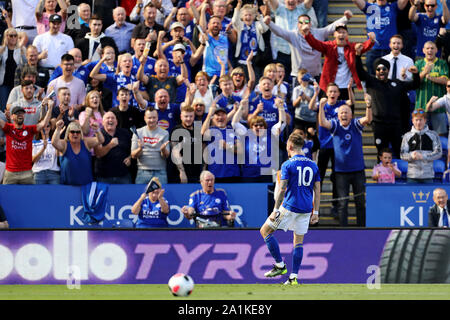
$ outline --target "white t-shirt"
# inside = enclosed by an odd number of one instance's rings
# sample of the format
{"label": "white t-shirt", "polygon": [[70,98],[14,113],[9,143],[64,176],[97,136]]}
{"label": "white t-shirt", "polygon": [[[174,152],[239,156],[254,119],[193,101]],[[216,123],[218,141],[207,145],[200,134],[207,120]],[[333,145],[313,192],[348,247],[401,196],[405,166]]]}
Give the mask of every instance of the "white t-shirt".
{"label": "white t-shirt", "polygon": [[[45,170],[60,171],[57,161],[57,154],[56,150],[53,146],[49,138],[46,148],[44,152],[41,156],[38,161],[33,164],[32,171],[35,173]],[[44,146],[43,139],[38,141],[33,141],[33,145],[32,152],[33,156],[37,154]]]}
{"label": "white t-shirt", "polygon": [[12,23],[13,27],[26,26],[36,26],[37,24],[35,13],[37,7],[39,3],[39,0],[11,0],[13,14],[12,17]]}
{"label": "white t-shirt", "polygon": [[342,47],[337,47],[338,53],[338,68],[336,76],[335,81],[339,88],[347,88],[349,82],[352,75],[344,55],[344,48]]}
{"label": "white t-shirt", "polygon": [[197,98],[201,98],[203,101],[205,105],[205,113],[208,113],[210,107],[214,99],[212,92],[210,88],[209,87],[204,96],[199,92],[198,88],[196,91],[194,95],[194,99]]}
{"label": "white t-shirt", "polygon": [[37,36],[34,40],[33,45],[37,47],[39,53],[47,49],[48,54],[47,58],[40,61],[40,65],[43,67],[51,67],[56,68],[61,62],[61,56],[66,53],[70,50],[74,48],[74,43],[71,37],[62,33],[58,32],[56,35],[52,35],[48,32]]}

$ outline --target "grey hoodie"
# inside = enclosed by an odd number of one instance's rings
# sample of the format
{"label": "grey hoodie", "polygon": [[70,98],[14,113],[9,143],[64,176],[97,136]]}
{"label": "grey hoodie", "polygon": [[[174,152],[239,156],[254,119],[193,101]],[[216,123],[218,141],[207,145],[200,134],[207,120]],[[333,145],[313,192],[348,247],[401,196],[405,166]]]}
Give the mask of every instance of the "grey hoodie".
{"label": "grey hoodie", "polygon": [[[412,127],[411,131],[406,133],[403,137],[401,148],[401,159],[408,161],[408,168],[407,177],[415,179],[429,179],[434,177],[433,161],[441,158],[442,154],[442,149],[439,136],[436,132],[429,129],[426,124],[425,127],[420,131]],[[412,160],[412,154],[415,150],[423,156],[423,160]]]}

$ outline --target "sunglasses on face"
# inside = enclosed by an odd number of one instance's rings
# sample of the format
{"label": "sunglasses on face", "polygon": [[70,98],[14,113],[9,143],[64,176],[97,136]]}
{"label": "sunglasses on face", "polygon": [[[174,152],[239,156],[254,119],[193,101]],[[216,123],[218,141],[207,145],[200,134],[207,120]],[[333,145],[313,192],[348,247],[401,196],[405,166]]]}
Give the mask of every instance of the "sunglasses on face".
{"label": "sunglasses on face", "polygon": [[8,37],[16,37],[19,35],[15,34],[9,34]]}
{"label": "sunglasses on face", "polygon": [[242,73],[234,73],[233,76],[244,76],[244,74]]}
{"label": "sunglasses on face", "polygon": [[256,123],[252,125],[255,127],[264,127],[264,124],[262,123]]}
{"label": "sunglasses on face", "polygon": [[388,69],[385,67],[379,67],[375,70],[378,71],[385,71]]}
{"label": "sunglasses on face", "polygon": [[311,22],[308,20],[304,20],[306,21],[298,21],[299,24],[308,24]]}
{"label": "sunglasses on face", "polygon": [[426,4],[423,6],[432,8],[436,6],[435,4]]}
{"label": "sunglasses on face", "polygon": [[74,130],[69,132],[72,134],[79,134],[82,132],[80,131],[76,131]]}

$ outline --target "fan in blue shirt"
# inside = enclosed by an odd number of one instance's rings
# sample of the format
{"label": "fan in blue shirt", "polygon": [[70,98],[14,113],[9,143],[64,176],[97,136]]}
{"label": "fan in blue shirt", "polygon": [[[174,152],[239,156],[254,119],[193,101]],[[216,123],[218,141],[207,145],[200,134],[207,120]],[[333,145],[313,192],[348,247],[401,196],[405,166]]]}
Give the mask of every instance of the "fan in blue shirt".
{"label": "fan in blue shirt", "polygon": [[147,194],[143,193],[137,201],[133,204],[131,211],[133,214],[138,215],[138,220],[136,224],[136,228],[151,228],[168,227],[167,218],[170,211],[170,206],[166,199],[163,197],[165,190],[161,188],[159,188]]}

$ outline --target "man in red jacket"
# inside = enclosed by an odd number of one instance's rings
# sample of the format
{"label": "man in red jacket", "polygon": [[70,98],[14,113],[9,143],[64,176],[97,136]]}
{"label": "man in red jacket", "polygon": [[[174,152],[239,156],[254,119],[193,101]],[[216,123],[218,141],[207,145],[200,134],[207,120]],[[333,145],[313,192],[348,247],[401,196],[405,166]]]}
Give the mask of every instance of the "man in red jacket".
{"label": "man in red jacket", "polygon": [[[312,48],[324,54],[325,58],[323,69],[319,85],[321,89],[325,92],[328,84],[332,82],[337,84],[342,94],[347,92],[347,87],[350,80],[352,77],[358,89],[362,89],[361,81],[359,79],[356,71],[355,48],[356,43],[352,43],[348,41],[348,31],[346,25],[337,25],[335,29],[333,41],[320,41],[314,38],[309,29],[309,25],[305,24],[302,28],[306,40]],[[372,32],[368,34],[369,38],[363,44],[363,53],[370,50],[375,43],[375,34]],[[341,97],[340,98],[345,100],[349,97]]]}

